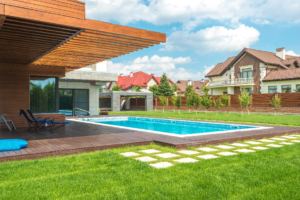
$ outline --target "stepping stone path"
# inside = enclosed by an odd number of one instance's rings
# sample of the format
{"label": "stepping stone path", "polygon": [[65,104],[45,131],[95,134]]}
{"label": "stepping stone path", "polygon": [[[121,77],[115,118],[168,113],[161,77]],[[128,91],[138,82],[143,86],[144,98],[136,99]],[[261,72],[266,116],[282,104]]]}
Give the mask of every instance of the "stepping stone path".
{"label": "stepping stone path", "polygon": [[254,145],[262,144],[263,143],[252,141],[247,141],[246,143]]}
{"label": "stepping stone path", "polygon": [[267,145],[265,146],[274,147],[278,147],[276,148],[281,147],[282,147],[282,145],[272,144]]}
{"label": "stepping stone path", "polygon": [[147,150],[143,150],[139,151],[141,152],[149,154],[156,153],[162,152],[161,151],[154,149],[148,149]]}
{"label": "stepping stone path", "polygon": [[237,153],[229,152],[221,152],[217,154],[220,154],[218,155],[228,156],[237,155]]}
{"label": "stepping stone path", "polygon": [[126,157],[137,156],[140,154],[133,152],[126,152],[124,153],[119,153],[122,155]]}
{"label": "stepping stone path", "polygon": [[225,145],[220,145],[215,147],[217,147],[218,148],[225,149],[229,149],[236,148],[231,146]]}
{"label": "stepping stone path", "polygon": [[219,151],[219,150],[208,147],[202,147],[204,148],[199,148],[197,149],[203,151],[208,152]]}
{"label": "stepping stone path", "polygon": [[180,163],[192,163],[200,161],[192,158],[181,158],[183,159],[173,160]]}
{"label": "stepping stone path", "polygon": [[156,156],[164,158],[167,158],[178,157],[179,155],[171,153],[165,153],[161,154],[157,154]]}
{"label": "stepping stone path", "polygon": [[143,162],[147,162],[156,161],[157,159],[150,157],[147,156],[143,157],[135,158],[135,159]]}
{"label": "stepping stone path", "polygon": [[290,141],[293,142],[300,143],[300,140],[294,140]]}
{"label": "stepping stone path", "polygon": [[269,149],[265,147],[261,147],[259,146],[257,147],[252,147],[253,149],[258,150],[264,150]]}
{"label": "stepping stone path", "polygon": [[298,137],[288,136],[282,136],[282,137],[290,139],[296,139]]}
{"label": "stepping stone path", "polygon": [[241,153],[247,153],[256,152],[254,150],[244,149],[237,149],[239,150],[234,150]]}
{"label": "stepping stone path", "polygon": [[241,147],[245,147],[249,146],[249,145],[238,143],[234,143],[230,145]]}
{"label": "stepping stone path", "polygon": [[187,154],[188,155],[199,154],[199,152],[190,150],[180,150],[182,151],[178,151],[178,153]]}
{"label": "stepping stone path", "polygon": [[167,168],[173,166],[173,164],[168,162],[159,162],[161,163],[150,164],[150,166],[160,169],[161,168]]}
{"label": "stepping stone path", "polygon": [[278,138],[273,138],[271,139],[276,140],[283,141],[288,139]]}
{"label": "stepping stone path", "polygon": [[293,145],[293,143],[286,142],[282,142],[279,144],[288,145]]}
{"label": "stepping stone path", "polygon": [[258,141],[265,142],[274,142],[274,140],[262,139]]}
{"label": "stepping stone path", "polygon": [[206,155],[205,155],[196,156],[203,159],[212,159],[217,158],[219,157],[214,155],[208,154]]}

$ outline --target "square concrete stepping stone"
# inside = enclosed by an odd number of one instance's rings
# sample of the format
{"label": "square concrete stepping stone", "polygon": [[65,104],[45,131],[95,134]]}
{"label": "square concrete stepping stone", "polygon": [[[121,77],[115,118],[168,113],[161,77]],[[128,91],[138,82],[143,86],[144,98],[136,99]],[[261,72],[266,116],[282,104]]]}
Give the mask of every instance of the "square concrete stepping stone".
{"label": "square concrete stepping stone", "polygon": [[246,143],[254,145],[262,144],[260,142],[252,141],[247,141]]}
{"label": "square concrete stepping stone", "polygon": [[271,138],[274,140],[283,141],[288,139],[280,138]]}
{"label": "square concrete stepping stone", "polygon": [[143,157],[135,158],[135,159],[143,162],[147,162],[156,161],[157,159],[150,157],[147,156]]}
{"label": "square concrete stepping stone", "polygon": [[202,148],[198,148],[198,150],[205,151],[206,152],[210,152],[217,151],[219,150],[212,148],[208,147],[204,147]]}
{"label": "square concrete stepping stone", "polygon": [[282,137],[290,139],[296,139],[298,137],[290,136],[282,136]]}
{"label": "square concrete stepping stone", "polygon": [[250,146],[245,144],[239,143],[234,143],[230,145],[241,147],[245,147]]}
{"label": "square concrete stepping stone", "polygon": [[150,166],[160,169],[158,168],[167,168],[173,166],[173,164],[168,162],[159,162],[161,163],[150,164]]}
{"label": "square concrete stepping stone", "polygon": [[200,161],[192,158],[181,158],[183,159],[173,160],[180,163],[192,163]]}
{"label": "square concrete stepping stone", "polygon": [[277,147],[275,148],[281,147],[284,145],[271,144],[267,145],[266,146],[272,147]]}
{"label": "square concrete stepping stone", "polygon": [[286,142],[282,142],[279,144],[288,145],[293,145],[293,143]]}
{"label": "square concrete stepping stone", "polygon": [[163,158],[167,158],[178,157],[179,155],[171,153],[163,153],[161,154],[160,154],[155,155]]}
{"label": "square concrete stepping stone", "polygon": [[253,149],[258,150],[265,150],[269,148],[263,147],[258,146],[256,147],[252,147]]}
{"label": "square concrete stepping stone", "polygon": [[199,154],[199,152],[190,150],[180,150],[182,151],[177,151],[180,153],[189,155],[198,154]]}
{"label": "square concrete stepping stone", "polygon": [[225,149],[229,149],[236,148],[231,146],[225,145],[219,145],[215,147],[217,147],[218,148]]}
{"label": "square concrete stepping stone", "polygon": [[212,159],[217,158],[219,157],[214,155],[208,154],[206,155],[205,155],[196,156],[203,159]]}
{"label": "square concrete stepping stone", "polygon": [[220,154],[218,155],[228,156],[237,155],[237,153],[229,152],[221,152],[217,154]]}
{"label": "square concrete stepping stone", "polygon": [[290,141],[293,142],[300,143],[300,140],[294,140]]}
{"label": "square concrete stepping stone", "polygon": [[148,149],[146,150],[140,150],[140,152],[147,153],[148,154],[157,153],[161,152],[161,151],[154,149]]}
{"label": "square concrete stepping stone", "polygon": [[274,140],[262,139],[258,141],[265,142],[274,142]]}
{"label": "square concrete stepping stone", "polygon": [[119,153],[122,155],[126,157],[137,156],[140,154],[133,152],[126,152],[124,153]]}
{"label": "square concrete stepping stone", "polygon": [[237,149],[239,150],[235,150],[235,151],[243,153],[247,153],[256,152],[254,150],[244,149]]}

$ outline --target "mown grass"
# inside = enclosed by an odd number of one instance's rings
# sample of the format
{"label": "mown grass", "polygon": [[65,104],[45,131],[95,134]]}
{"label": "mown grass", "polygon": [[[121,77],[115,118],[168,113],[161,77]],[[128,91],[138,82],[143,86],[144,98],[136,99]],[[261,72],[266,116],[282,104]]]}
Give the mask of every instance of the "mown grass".
{"label": "mown grass", "polygon": [[178,113],[178,111],[172,112],[174,111],[165,111],[164,113],[161,111],[127,111],[125,112],[110,112],[111,115],[127,115],[131,116],[152,117],[171,118],[180,119],[203,120],[211,121],[230,122],[252,123],[253,124],[277,125],[292,126],[300,126],[300,116],[294,115],[278,115],[276,116],[272,114],[250,114],[244,113],[243,118],[240,113],[221,113],[217,114],[216,112],[208,112],[206,115],[205,112],[198,112],[197,114],[194,112],[189,113],[188,111]]}
{"label": "mown grass", "polygon": [[131,147],[68,156],[27,161],[9,162],[0,164],[0,199],[252,199],[300,199],[300,156],[300,144],[288,145],[281,148],[273,148],[257,152],[208,160],[202,160],[196,163],[176,164],[172,167],[164,169],[157,169],[135,159],[122,156],[118,153],[132,151],[139,152],[139,150],[153,148],[166,152],[176,153],[175,149],[152,144],[147,146]]}

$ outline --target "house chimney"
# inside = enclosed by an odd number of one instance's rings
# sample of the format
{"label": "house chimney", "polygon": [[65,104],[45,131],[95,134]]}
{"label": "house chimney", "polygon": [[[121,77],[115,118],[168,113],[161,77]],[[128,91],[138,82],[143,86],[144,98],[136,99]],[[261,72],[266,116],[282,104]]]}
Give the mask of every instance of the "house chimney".
{"label": "house chimney", "polygon": [[187,85],[192,85],[192,81],[190,80],[188,80]]}
{"label": "house chimney", "polygon": [[285,60],[285,48],[280,48],[276,49],[276,56],[284,60]]}
{"label": "house chimney", "polygon": [[120,74],[119,75],[119,76],[123,76],[123,73],[122,73]]}
{"label": "house chimney", "polygon": [[133,72],[130,72],[130,77],[133,77]]}
{"label": "house chimney", "polygon": [[156,74],[152,73],[151,76],[154,76]]}

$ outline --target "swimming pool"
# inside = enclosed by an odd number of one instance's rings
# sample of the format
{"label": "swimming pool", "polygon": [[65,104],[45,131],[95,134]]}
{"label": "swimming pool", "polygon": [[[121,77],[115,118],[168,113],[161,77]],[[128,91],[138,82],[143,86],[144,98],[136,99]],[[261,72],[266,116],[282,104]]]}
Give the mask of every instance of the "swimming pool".
{"label": "swimming pool", "polygon": [[114,127],[122,127],[127,129],[136,130],[143,130],[149,132],[175,136],[180,137],[195,136],[212,134],[225,133],[239,131],[243,131],[263,129],[267,127],[249,126],[245,125],[227,124],[204,122],[187,121],[181,120],[158,119],[154,118],[129,117],[128,117],[111,117],[107,118],[84,118],[79,121],[83,122],[97,124]]}

